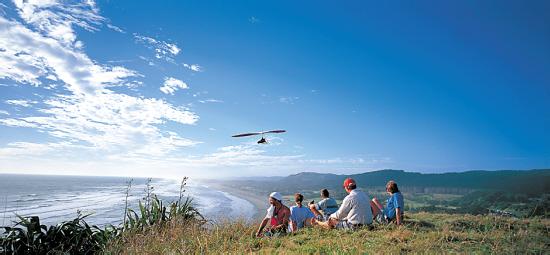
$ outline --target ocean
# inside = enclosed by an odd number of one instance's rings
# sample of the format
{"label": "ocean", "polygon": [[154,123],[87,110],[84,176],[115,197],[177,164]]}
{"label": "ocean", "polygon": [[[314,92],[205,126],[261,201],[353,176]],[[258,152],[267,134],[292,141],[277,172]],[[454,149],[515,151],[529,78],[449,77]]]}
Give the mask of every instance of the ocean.
{"label": "ocean", "polygon": [[[77,211],[92,214],[85,219],[89,224],[104,226],[108,224],[118,225],[123,221],[126,192],[130,178],[122,177],[59,176],[0,174],[0,226],[12,226],[18,215],[23,216],[39,216],[41,224],[53,225],[65,220],[71,220],[77,215]],[[189,180],[185,194],[191,196],[196,207],[208,220],[233,219],[237,218],[251,219],[256,211],[253,205],[245,200],[224,192],[211,189],[207,186]],[[153,188],[153,193],[166,202],[178,200],[181,180],[167,179],[152,179],[150,184]],[[130,208],[137,209],[139,200],[145,196],[147,178],[133,178],[128,203]]]}

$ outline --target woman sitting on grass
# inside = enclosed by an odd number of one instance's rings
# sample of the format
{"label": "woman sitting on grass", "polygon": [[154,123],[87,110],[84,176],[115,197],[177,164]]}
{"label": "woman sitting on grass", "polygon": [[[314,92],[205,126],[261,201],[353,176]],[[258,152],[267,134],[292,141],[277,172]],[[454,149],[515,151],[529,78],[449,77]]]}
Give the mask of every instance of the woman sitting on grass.
{"label": "woman sitting on grass", "polygon": [[[289,208],[285,206],[282,202],[283,197],[280,193],[276,192],[272,192],[269,197],[270,206],[267,210],[267,214],[261,223],[256,233],[256,237],[271,236],[278,236],[286,233],[286,231],[288,228],[290,213]],[[264,229],[269,221],[270,226],[264,233]]]}
{"label": "woman sitting on grass", "polygon": [[397,186],[396,181],[390,180],[386,186],[386,190],[390,196],[387,201],[385,209],[377,198],[373,198],[371,204],[373,212],[374,217],[378,221],[387,223],[395,221],[396,225],[401,225],[403,220],[404,200],[402,195]]}

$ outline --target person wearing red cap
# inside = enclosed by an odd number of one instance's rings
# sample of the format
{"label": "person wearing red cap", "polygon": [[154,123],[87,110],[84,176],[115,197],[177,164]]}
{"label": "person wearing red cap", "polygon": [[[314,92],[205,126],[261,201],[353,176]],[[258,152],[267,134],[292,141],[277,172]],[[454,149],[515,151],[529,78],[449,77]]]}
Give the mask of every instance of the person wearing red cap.
{"label": "person wearing red cap", "polygon": [[348,194],[344,199],[341,205],[337,211],[329,216],[329,220],[326,222],[315,222],[315,224],[325,228],[348,229],[353,230],[359,227],[372,224],[372,214],[370,202],[370,199],[366,193],[357,189],[357,183],[351,178],[347,178],[344,182],[343,186]]}

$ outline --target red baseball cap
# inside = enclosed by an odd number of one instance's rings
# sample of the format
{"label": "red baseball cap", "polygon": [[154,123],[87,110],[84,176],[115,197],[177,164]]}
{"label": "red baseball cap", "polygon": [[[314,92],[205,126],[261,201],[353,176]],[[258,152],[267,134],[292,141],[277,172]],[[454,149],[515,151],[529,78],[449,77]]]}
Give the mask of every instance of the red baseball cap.
{"label": "red baseball cap", "polygon": [[356,183],[354,179],[350,178],[346,178],[343,184],[344,188],[349,188],[350,185],[356,185]]}

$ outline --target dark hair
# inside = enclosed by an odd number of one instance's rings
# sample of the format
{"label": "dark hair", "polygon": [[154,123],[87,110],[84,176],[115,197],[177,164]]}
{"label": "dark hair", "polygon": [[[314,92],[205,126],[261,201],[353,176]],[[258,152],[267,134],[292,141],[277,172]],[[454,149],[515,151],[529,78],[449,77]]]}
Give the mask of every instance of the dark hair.
{"label": "dark hair", "polygon": [[322,189],[321,192],[321,196],[327,198],[329,197],[329,191],[326,189]]}
{"label": "dark hair", "polygon": [[295,202],[300,203],[303,201],[303,195],[299,193],[296,193],[295,196]]}
{"label": "dark hair", "polygon": [[353,190],[357,188],[356,184],[354,183],[353,183],[349,185],[348,188],[349,190]]}
{"label": "dark hair", "polygon": [[396,182],[392,180],[391,180],[387,183],[386,188],[386,190],[391,193],[395,193],[400,191],[399,190]]}

